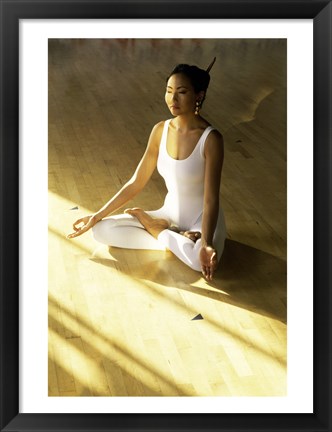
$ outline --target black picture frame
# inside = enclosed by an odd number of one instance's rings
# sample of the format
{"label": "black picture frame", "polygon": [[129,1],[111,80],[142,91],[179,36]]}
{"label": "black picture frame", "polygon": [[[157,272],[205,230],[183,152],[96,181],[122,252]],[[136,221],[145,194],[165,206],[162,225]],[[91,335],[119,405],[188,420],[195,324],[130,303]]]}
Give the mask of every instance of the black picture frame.
{"label": "black picture frame", "polygon": [[[1,293],[0,306],[1,328],[0,425],[1,431],[155,431],[301,431],[332,431],[331,410],[331,311],[331,218],[332,118],[331,102],[332,98],[331,76],[332,52],[332,1],[309,0],[275,1],[211,0],[204,1],[190,0],[138,1],[116,0],[59,0],[0,0],[1,28],[1,94],[0,199],[0,277]],[[184,19],[188,18],[259,19],[313,19],[314,33],[314,282],[314,412],[310,414],[84,414],[19,414],[19,405],[19,221],[19,19],[65,19],[173,18]],[[299,300],[301,296],[301,287],[297,287]]]}

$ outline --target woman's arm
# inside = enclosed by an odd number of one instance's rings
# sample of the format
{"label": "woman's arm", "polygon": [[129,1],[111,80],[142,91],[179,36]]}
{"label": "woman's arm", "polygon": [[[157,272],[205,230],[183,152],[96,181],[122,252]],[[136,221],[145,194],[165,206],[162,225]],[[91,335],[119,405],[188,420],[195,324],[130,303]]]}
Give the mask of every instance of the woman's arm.
{"label": "woman's arm", "polygon": [[158,157],[160,140],[163,127],[163,121],[155,125],[150,135],[146,150],[133,175],[129,181],[121,188],[119,192],[110,199],[95,215],[99,220],[114,212],[136,196],[145,186],[151,177],[156,167]]}
{"label": "woman's arm", "polygon": [[76,221],[73,226],[74,232],[67,237],[71,238],[76,237],[84,233],[94,226],[99,221],[108,215],[113,213],[135,197],[144,187],[152,176],[153,172],[156,168],[159,150],[159,146],[164,122],[159,122],[152,130],[149,138],[146,150],[133,175],[129,181],[100,209],[92,215],[81,218]]}
{"label": "woman's arm", "polygon": [[204,276],[211,280],[217,263],[216,254],[213,243],[213,238],[218,219],[219,209],[219,198],[221,175],[224,157],[224,148],[222,135],[217,131],[213,131],[209,135],[205,143],[205,168],[204,191],[204,197],[201,242],[202,240],[201,262]]}

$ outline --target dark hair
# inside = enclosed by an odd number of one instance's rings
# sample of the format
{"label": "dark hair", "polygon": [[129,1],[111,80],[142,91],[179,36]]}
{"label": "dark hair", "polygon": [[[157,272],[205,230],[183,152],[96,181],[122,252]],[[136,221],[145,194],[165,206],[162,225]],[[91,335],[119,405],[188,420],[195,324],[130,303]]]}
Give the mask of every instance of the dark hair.
{"label": "dark hair", "polygon": [[183,64],[178,64],[171,73],[168,77],[166,83],[172,75],[180,73],[186,76],[190,81],[193,87],[195,92],[198,93],[201,91],[206,91],[209,85],[210,80],[210,76],[208,72],[193,65]]}

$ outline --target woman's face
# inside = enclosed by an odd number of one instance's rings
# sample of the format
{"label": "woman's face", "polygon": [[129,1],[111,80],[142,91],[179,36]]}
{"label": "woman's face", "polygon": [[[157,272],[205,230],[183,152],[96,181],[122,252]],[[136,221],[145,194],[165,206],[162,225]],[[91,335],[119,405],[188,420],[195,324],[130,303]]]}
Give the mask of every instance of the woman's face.
{"label": "woman's face", "polygon": [[171,112],[173,116],[183,115],[191,113],[192,114],[195,110],[196,102],[199,98],[199,94],[196,94],[192,85],[189,79],[184,75],[179,73],[171,76],[167,82],[165,98],[166,103]]}

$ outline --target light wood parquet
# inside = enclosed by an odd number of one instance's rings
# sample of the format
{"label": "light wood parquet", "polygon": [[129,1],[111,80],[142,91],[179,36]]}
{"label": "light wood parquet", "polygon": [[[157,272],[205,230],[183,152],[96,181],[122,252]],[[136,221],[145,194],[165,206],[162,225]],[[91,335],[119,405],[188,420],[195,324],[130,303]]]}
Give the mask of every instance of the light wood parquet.
{"label": "light wood parquet", "polygon": [[[286,40],[257,40],[215,39],[179,40],[75,40],[49,40],[49,396],[286,396],[287,359],[286,210]],[[222,178],[221,196],[227,224],[227,243],[220,267],[213,282],[206,283],[199,274],[187,268],[168,252],[122,250],[100,246],[87,234],[74,240],[65,239],[74,220],[101,207],[131,176],[145,148],[152,125],[170,116],[164,101],[165,78],[175,65],[184,62],[206,67],[215,55],[217,60],[211,72],[211,82],[202,115],[223,133],[225,141],[225,160]],[[161,206],[165,192],[163,180],[155,173],[144,191],[127,205],[151,209]],[[204,319],[192,320],[199,313]]]}

